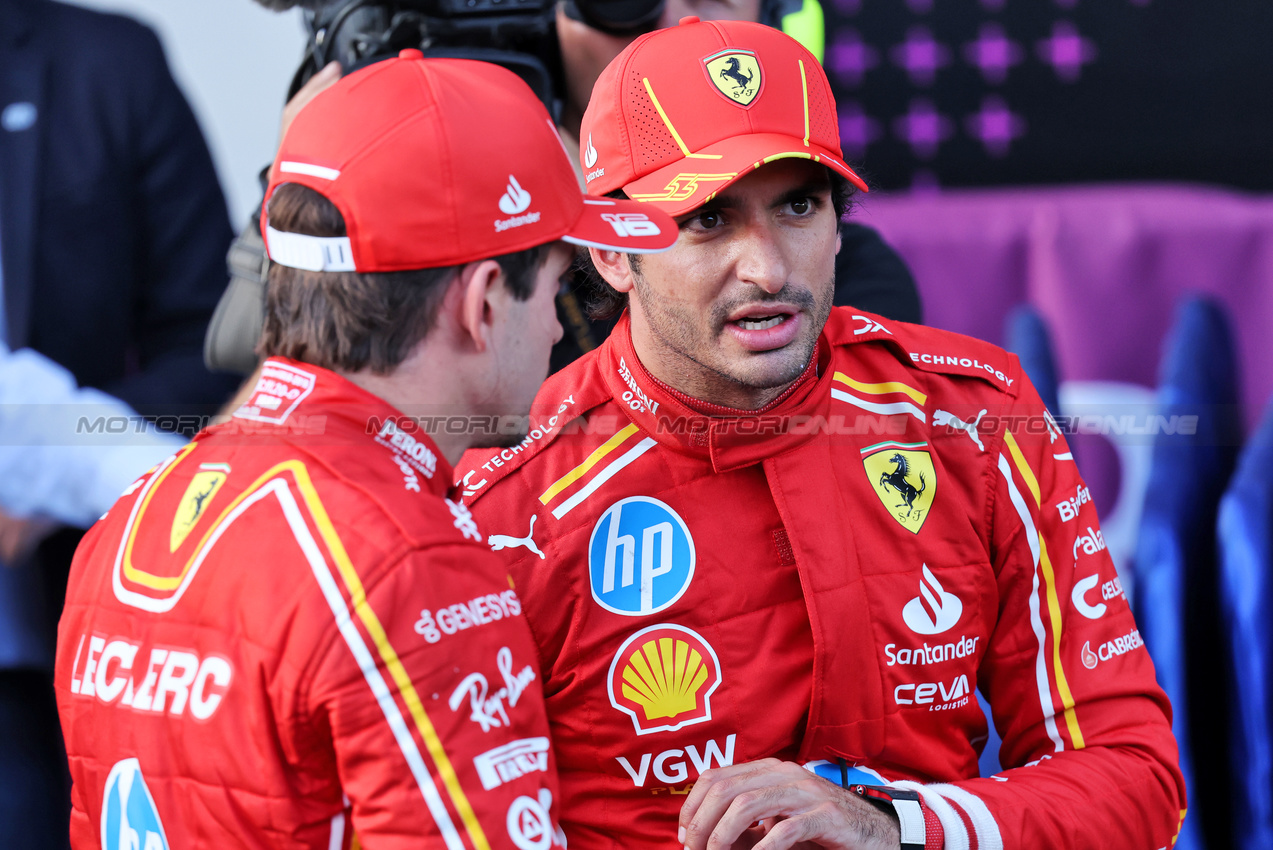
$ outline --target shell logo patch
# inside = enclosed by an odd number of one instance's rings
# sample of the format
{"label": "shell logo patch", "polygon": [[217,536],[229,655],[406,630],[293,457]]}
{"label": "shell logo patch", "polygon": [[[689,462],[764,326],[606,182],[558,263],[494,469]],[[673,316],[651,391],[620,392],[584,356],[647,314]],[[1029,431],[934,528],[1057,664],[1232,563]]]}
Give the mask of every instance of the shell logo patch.
{"label": "shell logo patch", "polygon": [[170,535],[170,552],[175,552],[206,513],[206,509],[224,483],[230,471],[229,465],[221,463],[205,463],[200,465],[200,469],[191,480],[179,503],[173,519]]}
{"label": "shell logo patch", "polygon": [[108,774],[103,799],[100,827],[101,846],[107,850],[169,850],[169,843],[153,797],[142,775],[138,758],[129,758],[117,762]]}
{"label": "shell logo patch", "polygon": [[905,443],[886,441],[862,449],[863,463],[868,480],[884,506],[898,523],[911,532],[917,534],[925,521],[934,501],[937,483],[935,469],[926,443]]}
{"label": "shell logo patch", "polygon": [[727,49],[701,59],[709,80],[717,91],[733,103],[745,108],[750,106],[760,94],[763,86],[763,76],[759,60],[753,52],[739,49]]}
{"label": "shell logo patch", "polygon": [[700,635],[689,629],[675,624],[658,624],[640,630],[627,639],[614,656],[608,676],[608,689],[612,706],[632,718],[637,735],[674,730],[711,719],[710,697],[721,683],[720,663],[712,647]]}

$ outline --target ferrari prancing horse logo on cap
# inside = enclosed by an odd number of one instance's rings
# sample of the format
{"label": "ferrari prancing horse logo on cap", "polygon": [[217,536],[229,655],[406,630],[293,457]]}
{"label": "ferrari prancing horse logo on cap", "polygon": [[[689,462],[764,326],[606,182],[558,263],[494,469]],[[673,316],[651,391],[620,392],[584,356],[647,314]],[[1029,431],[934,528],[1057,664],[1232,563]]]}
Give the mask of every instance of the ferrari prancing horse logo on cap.
{"label": "ferrari prancing horse logo on cap", "polygon": [[743,107],[749,107],[757,97],[763,85],[763,79],[759,60],[753,52],[739,49],[728,49],[708,56],[702,60],[710,81],[718,91],[732,102]]}

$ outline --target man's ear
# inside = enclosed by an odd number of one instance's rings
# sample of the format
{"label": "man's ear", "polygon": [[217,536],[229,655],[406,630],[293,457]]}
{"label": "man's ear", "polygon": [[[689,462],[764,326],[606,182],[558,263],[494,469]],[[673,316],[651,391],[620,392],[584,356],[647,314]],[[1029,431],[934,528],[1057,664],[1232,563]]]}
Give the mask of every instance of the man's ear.
{"label": "man's ear", "polygon": [[476,351],[484,353],[491,338],[491,330],[500,306],[500,297],[506,294],[501,266],[493,259],[486,259],[461,266],[455,286],[459,300],[456,316],[458,331],[463,339],[470,341]]}
{"label": "man's ear", "polygon": [[630,293],[635,286],[635,282],[625,253],[621,252],[590,247],[589,253],[594,266],[603,279],[613,288],[620,293]]}

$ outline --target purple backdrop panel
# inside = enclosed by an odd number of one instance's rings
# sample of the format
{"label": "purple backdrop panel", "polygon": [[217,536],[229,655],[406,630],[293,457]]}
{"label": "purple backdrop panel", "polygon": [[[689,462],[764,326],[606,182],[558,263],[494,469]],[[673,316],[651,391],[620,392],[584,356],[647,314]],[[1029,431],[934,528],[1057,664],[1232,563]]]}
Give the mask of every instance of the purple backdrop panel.
{"label": "purple backdrop panel", "polygon": [[1062,380],[1114,380],[1155,386],[1161,344],[1179,298],[1187,292],[1210,293],[1228,307],[1235,327],[1246,421],[1253,424],[1273,387],[1273,199],[1206,187],[1171,185],[1109,185],[1088,187],[957,191],[934,194],[866,196],[854,219],[877,228],[911,265],[919,285],[927,324],[1001,343],[1005,315],[1015,304],[1029,300],[1041,310],[1052,328]]}

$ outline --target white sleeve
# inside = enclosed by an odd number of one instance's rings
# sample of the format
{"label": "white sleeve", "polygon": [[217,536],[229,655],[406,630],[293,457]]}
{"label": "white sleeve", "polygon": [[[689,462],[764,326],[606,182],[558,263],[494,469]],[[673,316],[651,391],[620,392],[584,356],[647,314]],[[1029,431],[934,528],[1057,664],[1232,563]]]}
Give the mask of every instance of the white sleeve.
{"label": "white sleeve", "polygon": [[30,348],[13,352],[0,343],[0,509],[16,517],[46,516],[71,525],[87,527],[105,513],[128,485],[183,444],[181,437],[154,429],[123,402],[99,390],[78,387],[70,371]]}

